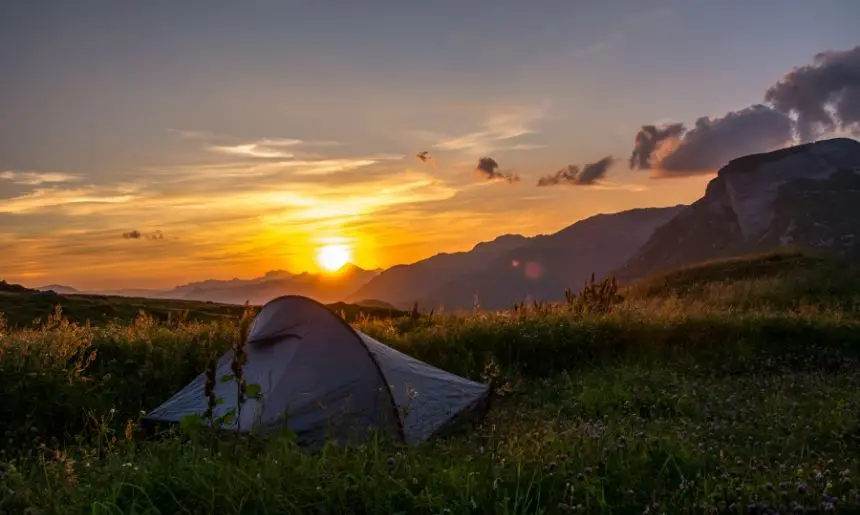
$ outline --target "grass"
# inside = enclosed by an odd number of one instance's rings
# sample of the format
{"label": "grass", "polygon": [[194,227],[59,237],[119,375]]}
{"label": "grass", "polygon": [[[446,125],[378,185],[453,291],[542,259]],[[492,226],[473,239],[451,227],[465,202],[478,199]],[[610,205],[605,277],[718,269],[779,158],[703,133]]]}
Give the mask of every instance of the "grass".
{"label": "grass", "polygon": [[[115,321],[132,322],[143,310],[149,316],[161,322],[184,321],[212,321],[228,318],[239,320],[245,307],[235,305],[198,301],[167,299],[153,299],[100,295],[63,295],[42,293],[13,285],[0,288],[0,313],[5,313],[7,326],[20,327],[44,323],[58,305],[67,318],[80,324],[89,323],[101,325]],[[327,306],[334,311],[343,314],[346,319],[352,321],[362,314],[378,317],[403,316],[403,312],[379,305],[361,306],[355,304],[335,303]]]}
{"label": "grass", "polygon": [[162,322],[150,317],[91,326],[74,324],[56,315],[39,327],[0,330],[0,430],[3,434],[0,480],[0,512],[7,513],[352,513],[727,513],[860,512],[860,315],[851,292],[812,296],[798,303],[817,267],[772,265],[773,256],[759,256],[730,265],[766,272],[726,274],[723,262],[674,277],[648,280],[692,286],[672,291],[644,282],[622,291],[623,301],[606,314],[555,306],[523,306],[514,312],[411,318],[359,318],[353,323],[367,333],[432,364],[494,385],[497,397],[481,425],[410,448],[379,439],[359,446],[301,450],[289,432],[260,442],[252,437],[214,439],[202,433],[150,440],[136,430],[141,411],[155,407],[204,369],[207,360],[229,348],[237,336],[235,319]]}

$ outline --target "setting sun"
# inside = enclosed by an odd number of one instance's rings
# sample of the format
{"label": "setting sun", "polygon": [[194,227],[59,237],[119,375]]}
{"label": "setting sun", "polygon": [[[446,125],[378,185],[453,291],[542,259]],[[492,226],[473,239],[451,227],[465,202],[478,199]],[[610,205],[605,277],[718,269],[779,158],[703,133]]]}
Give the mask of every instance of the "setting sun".
{"label": "setting sun", "polygon": [[317,253],[317,262],[325,271],[333,272],[338,270],[350,261],[350,249],[344,245],[325,245],[320,248]]}

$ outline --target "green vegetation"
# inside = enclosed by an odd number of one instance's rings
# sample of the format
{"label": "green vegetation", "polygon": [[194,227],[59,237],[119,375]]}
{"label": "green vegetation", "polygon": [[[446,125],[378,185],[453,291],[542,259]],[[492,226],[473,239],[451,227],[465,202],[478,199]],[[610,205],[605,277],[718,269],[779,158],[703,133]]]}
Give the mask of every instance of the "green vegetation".
{"label": "green vegetation", "polygon": [[[216,439],[200,431],[158,440],[147,439],[137,430],[141,412],[157,405],[206,368],[207,361],[232,346],[240,335],[237,318],[160,321],[142,314],[131,322],[77,325],[57,314],[39,327],[0,330],[0,449],[0,513],[187,513],[718,513],[860,512],[860,313],[857,289],[843,288],[851,270],[799,255],[768,255],[684,269],[616,291],[611,282],[591,283],[588,292],[557,306],[519,304],[515,311],[457,317],[437,314],[384,319],[363,317],[353,322],[362,330],[395,347],[450,371],[492,383],[497,396],[486,419],[477,427],[411,448],[381,440],[348,448],[331,445],[316,451],[298,449],[289,433],[265,441],[237,437]],[[824,278],[838,290],[809,281]]]}
{"label": "green vegetation", "polygon": [[765,305],[771,308],[795,308],[804,304],[836,306],[850,311],[860,310],[860,270],[852,264],[797,251],[779,251],[738,258],[729,258],[700,263],[650,277],[635,283],[628,289],[628,295],[634,298],[682,298],[686,301],[696,300],[727,307],[743,308]]}
{"label": "green vegetation", "polygon": [[[44,323],[58,305],[67,318],[80,324],[90,323],[101,325],[111,322],[131,322],[143,311],[159,322],[186,321],[213,321],[227,318],[237,320],[242,316],[243,306],[209,302],[165,299],[155,299],[97,295],[61,295],[31,290],[4,282],[0,287],[0,312],[5,314],[7,326],[18,327]],[[377,317],[401,316],[403,312],[381,305],[360,306],[355,304],[335,303],[327,306],[333,311],[343,315],[346,320],[353,321],[362,314]]]}

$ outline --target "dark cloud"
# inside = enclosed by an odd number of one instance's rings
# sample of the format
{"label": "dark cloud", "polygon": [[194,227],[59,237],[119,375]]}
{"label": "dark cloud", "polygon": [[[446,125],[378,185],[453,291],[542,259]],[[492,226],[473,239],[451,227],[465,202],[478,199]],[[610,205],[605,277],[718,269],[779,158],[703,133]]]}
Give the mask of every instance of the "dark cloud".
{"label": "dark cloud", "polygon": [[844,51],[827,51],[815,55],[812,64],[796,68],[767,90],[765,94],[765,101],[772,103],[777,110],[797,116],[797,133],[801,142],[807,142],[824,132],[839,130],[860,131],[860,45],[852,49]]}
{"label": "dark cloud", "polygon": [[680,123],[664,125],[658,128],[654,125],[648,125],[642,126],[636,136],[634,148],[629,161],[630,168],[648,169],[652,168],[652,156],[664,141],[680,137],[684,130],[684,125]]}
{"label": "dark cloud", "polygon": [[630,168],[657,169],[660,176],[684,176],[713,172],[737,157],[745,155],[771,151],[783,147],[792,140],[792,121],[787,115],[764,105],[759,104],[740,110],[731,112],[720,118],[700,117],[693,128],[688,129],[681,123],[659,128],[652,126],[644,126],[637,135],[634,150],[630,160]]}
{"label": "dark cloud", "polygon": [[489,180],[505,180],[512,183],[520,180],[518,175],[513,173],[502,173],[499,169],[499,165],[497,161],[489,156],[480,158],[476,167],[475,171]]}
{"label": "dark cloud", "polygon": [[810,141],[825,133],[839,130],[860,133],[860,46],[846,51],[829,51],[817,54],[811,65],[795,68],[765,92],[764,100],[771,105],[757,104],[716,118],[700,117],[689,131],[683,124],[643,126],[637,134],[629,163],[630,168],[657,169],[660,176],[682,176],[700,173],[709,173],[725,165],[730,160],[746,155],[771,151],[790,145],[798,138],[801,143]]}
{"label": "dark cloud", "polygon": [[157,240],[161,240],[165,239],[165,235],[161,230],[157,230],[151,233],[147,234],[142,233],[138,230],[133,230],[128,232],[123,233],[122,236],[125,239],[138,239]]}
{"label": "dark cloud", "polygon": [[559,170],[554,174],[541,177],[536,186],[549,186],[563,184],[587,186],[592,185],[604,178],[609,168],[615,161],[612,156],[608,156],[594,163],[586,164],[582,169],[577,165],[569,165]]}
{"label": "dark cloud", "polygon": [[659,158],[659,168],[662,175],[687,175],[712,172],[727,164],[732,159],[746,155],[772,151],[786,146],[792,139],[792,121],[787,115],[760,104],[741,110],[731,112],[720,118],[701,117],[696,122],[694,127],[686,132],[675,144],[666,147],[667,152]]}

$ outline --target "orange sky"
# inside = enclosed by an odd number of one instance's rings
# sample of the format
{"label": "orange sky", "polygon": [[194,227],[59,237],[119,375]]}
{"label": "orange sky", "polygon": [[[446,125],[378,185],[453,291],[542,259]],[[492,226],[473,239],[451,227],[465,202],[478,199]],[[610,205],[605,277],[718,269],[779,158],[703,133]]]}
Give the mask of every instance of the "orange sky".
{"label": "orange sky", "polygon": [[[26,193],[0,204],[0,212],[30,223],[11,230],[0,246],[6,279],[32,286],[57,283],[88,289],[129,287],[160,288],[205,278],[255,277],[273,269],[319,271],[314,255],[322,244],[345,244],[353,250],[353,262],[366,269],[419,260],[437,252],[467,250],[476,243],[506,233],[534,234],[552,232],[594,213],[695,201],[703,192],[707,177],[668,181],[652,180],[643,174],[634,182],[608,182],[602,186],[537,188],[527,168],[520,168],[521,182],[489,181],[473,173],[473,157],[467,152],[426,165],[411,155],[368,155],[284,162],[272,161],[271,155],[287,146],[263,145],[238,144],[217,151],[195,138],[185,138],[208,152],[221,152],[228,157],[215,163],[148,168],[131,181],[105,186],[84,185],[76,176],[44,177]],[[39,175],[12,177],[19,182],[37,183]],[[141,233],[139,238],[122,237],[133,229]]]}
{"label": "orange sky", "polygon": [[[860,4],[855,0],[812,2],[787,9],[758,2],[558,2],[540,5],[501,0],[489,10],[477,3],[398,2],[390,3],[263,2],[253,8],[234,2],[53,2],[12,2],[0,17],[0,70],[6,70],[0,91],[0,278],[29,286],[57,283],[84,289],[163,288],[206,278],[256,277],[272,269],[317,271],[314,257],[322,244],[350,244],[356,264],[367,269],[412,262],[439,252],[464,250],[504,233],[548,234],[596,213],[691,202],[701,197],[712,174],[654,180],[648,170],[630,170],[627,161],[642,124],[681,122],[692,128],[702,116],[718,117],[761,101],[767,88],[823,50],[855,47]],[[537,187],[538,178],[569,167],[597,162],[611,155],[616,161],[596,184]],[[490,181],[474,172],[481,157],[493,157],[502,174],[517,173],[520,182]],[[426,150],[436,157],[435,164],[423,164],[414,155]]]}

